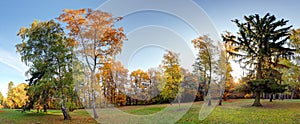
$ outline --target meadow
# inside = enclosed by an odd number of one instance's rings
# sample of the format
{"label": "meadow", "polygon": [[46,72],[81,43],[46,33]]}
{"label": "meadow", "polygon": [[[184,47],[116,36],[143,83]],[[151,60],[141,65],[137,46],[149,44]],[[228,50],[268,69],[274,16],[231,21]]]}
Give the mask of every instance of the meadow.
{"label": "meadow", "polygon": [[[252,107],[251,104],[253,100],[249,99],[237,100],[229,100],[224,102],[222,106],[216,106],[215,108],[209,116],[203,120],[198,120],[200,110],[203,102],[195,102],[186,114],[178,121],[175,123],[182,124],[196,124],[201,123],[208,124],[217,124],[221,123],[226,124],[233,124],[237,123],[241,124],[256,123],[263,124],[261,123],[283,124],[296,124],[300,123],[300,100],[274,100],[272,103],[267,100],[262,100],[263,107]],[[78,124],[84,123],[88,124],[92,124],[97,123],[85,110],[76,110],[71,113],[72,120],[68,121],[64,121],[62,114],[60,110],[50,110],[46,113],[36,113],[35,109],[29,112],[23,113],[19,110],[2,109],[0,112],[0,119],[3,124],[9,123],[18,124],[30,123],[43,124],[52,123],[59,124],[63,123]],[[155,113],[160,111],[166,107],[166,103],[161,105],[134,106],[119,107],[119,109],[123,111],[131,114],[140,115],[146,115]],[[110,119],[114,120],[113,115]],[[182,107],[185,107],[185,104],[182,104]]]}

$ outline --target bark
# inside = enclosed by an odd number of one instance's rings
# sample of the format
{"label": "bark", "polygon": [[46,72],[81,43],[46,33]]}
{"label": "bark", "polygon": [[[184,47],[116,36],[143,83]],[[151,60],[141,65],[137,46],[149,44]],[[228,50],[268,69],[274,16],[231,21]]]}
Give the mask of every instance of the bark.
{"label": "bark", "polygon": [[295,98],[294,97],[295,92],[295,88],[293,88],[291,96],[291,99]]}
{"label": "bark", "polygon": [[222,101],[222,99],[224,94],[224,90],[223,88],[220,92],[219,104],[221,107],[222,104],[223,99]]}
{"label": "bark", "polygon": [[271,103],[273,99],[273,94],[271,94],[270,101]]}
{"label": "bark", "polygon": [[43,108],[43,109],[46,114],[47,110],[47,105],[44,105]]}
{"label": "bark", "polygon": [[208,86],[208,95],[207,93],[208,97],[207,95],[208,99],[208,106],[211,106],[211,97],[210,84]]}
{"label": "bark", "polygon": [[255,96],[256,94],[255,99],[255,100],[252,106],[262,106],[262,104],[260,102],[260,92],[256,91],[258,92],[255,92]]}
{"label": "bark", "polygon": [[[257,80],[262,79],[262,65],[263,59],[262,55],[263,56],[261,52],[261,51],[259,52],[260,56],[258,61],[258,65],[256,70],[257,70],[256,78]],[[257,91],[255,93],[256,97],[255,95],[255,100],[252,106],[262,106],[262,104],[260,102],[260,96],[261,94],[260,89],[256,89]],[[261,42],[259,45],[261,49],[261,44],[262,46]]]}
{"label": "bark", "polygon": [[64,120],[71,120],[71,118],[67,107],[65,97],[63,93],[62,95],[62,99],[61,108],[64,118]]}
{"label": "bark", "polygon": [[93,97],[92,95],[92,104],[94,117],[96,119],[99,117],[96,110],[95,96],[94,89],[92,92]]}

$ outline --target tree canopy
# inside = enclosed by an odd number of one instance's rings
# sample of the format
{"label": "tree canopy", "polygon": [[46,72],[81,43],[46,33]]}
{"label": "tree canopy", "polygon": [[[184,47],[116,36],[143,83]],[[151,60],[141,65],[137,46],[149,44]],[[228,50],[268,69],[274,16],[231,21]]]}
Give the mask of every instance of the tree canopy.
{"label": "tree canopy", "polygon": [[261,17],[257,14],[254,15],[244,16],[245,22],[240,22],[238,19],[232,20],[235,23],[239,30],[237,33],[237,36],[229,35],[223,35],[224,42],[231,42],[236,45],[239,53],[229,52],[232,56],[237,56],[236,60],[240,62],[243,68],[248,70],[250,75],[255,73],[254,78],[248,83],[253,87],[253,90],[256,94],[256,98],[253,104],[255,106],[261,106],[260,99],[260,93],[266,88],[263,88],[270,80],[265,76],[263,74],[265,70],[272,69],[276,68],[278,64],[280,58],[287,58],[293,55],[295,50],[290,48],[286,47],[289,41],[290,35],[289,31],[292,26],[286,26],[288,21],[283,19],[279,20],[276,20],[276,17],[267,13],[265,16]]}

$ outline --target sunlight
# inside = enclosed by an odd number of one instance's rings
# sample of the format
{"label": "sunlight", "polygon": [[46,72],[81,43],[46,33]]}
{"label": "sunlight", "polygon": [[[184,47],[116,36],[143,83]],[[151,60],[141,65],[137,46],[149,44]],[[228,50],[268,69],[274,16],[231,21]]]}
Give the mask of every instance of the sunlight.
{"label": "sunlight", "polygon": [[239,82],[239,78],[234,78],[234,83],[238,84]]}

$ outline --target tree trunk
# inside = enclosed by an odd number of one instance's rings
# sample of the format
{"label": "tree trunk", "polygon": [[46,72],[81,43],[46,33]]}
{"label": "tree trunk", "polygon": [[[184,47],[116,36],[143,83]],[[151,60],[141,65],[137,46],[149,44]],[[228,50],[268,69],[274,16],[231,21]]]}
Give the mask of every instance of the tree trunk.
{"label": "tree trunk", "polygon": [[207,96],[208,100],[208,106],[211,106],[211,97],[210,84],[208,84],[208,92]]}
{"label": "tree trunk", "polygon": [[71,118],[69,114],[68,108],[67,107],[65,97],[63,93],[62,96],[61,108],[64,118],[64,120],[71,120]]}
{"label": "tree trunk", "polygon": [[222,99],[224,94],[224,90],[223,88],[220,92],[219,105],[220,107],[222,104]]}
{"label": "tree trunk", "polygon": [[[259,54],[258,65],[256,69],[257,73],[256,71],[256,80],[262,79],[262,66],[263,58],[263,54],[261,50],[259,50]],[[261,88],[260,90],[258,86],[255,93],[256,97],[255,95],[255,100],[252,106],[262,106],[262,103],[261,105],[260,100],[261,90],[260,92]],[[261,49],[262,47],[262,43],[259,43],[258,45]]]}
{"label": "tree trunk", "polygon": [[179,109],[180,109],[181,99],[179,97],[178,101],[179,105]]}
{"label": "tree trunk", "polygon": [[43,108],[43,109],[46,114],[47,110],[47,105],[44,105]]}
{"label": "tree trunk", "polygon": [[92,92],[93,97],[92,95],[92,104],[94,117],[96,119],[99,117],[97,113],[96,108],[95,96],[94,89]]}
{"label": "tree trunk", "polygon": [[295,98],[294,97],[295,91],[295,89],[292,90],[291,99]]}
{"label": "tree trunk", "polygon": [[273,99],[273,94],[271,94],[270,101],[271,103]]}
{"label": "tree trunk", "polygon": [[255,92],[255,96],[256,94],[255,99],[255,100],[252,106],[262,106],[262,104],[260,102],[260,92]]}

